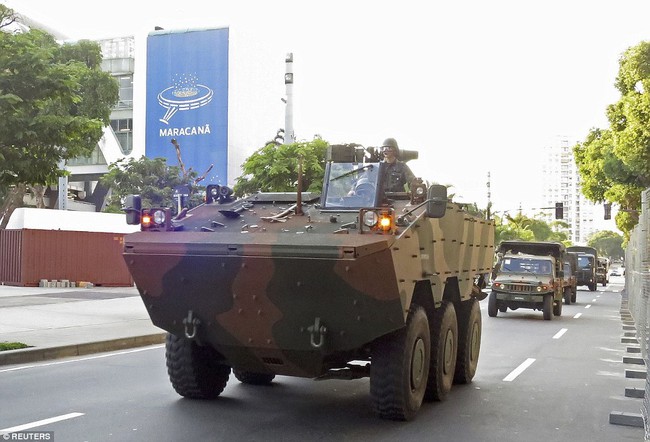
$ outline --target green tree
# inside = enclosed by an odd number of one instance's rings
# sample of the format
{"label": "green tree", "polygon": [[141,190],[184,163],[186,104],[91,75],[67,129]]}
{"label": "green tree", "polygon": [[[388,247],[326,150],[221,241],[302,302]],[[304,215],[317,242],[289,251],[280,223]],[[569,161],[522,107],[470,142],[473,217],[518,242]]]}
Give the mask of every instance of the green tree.
{"label": "green tree", "polygon": [[303,191],[321,192],[322,188],[327,147],[328,143],[320,138],[307,142],[298,142],[286,145],[278,145],[272,142],[259,149],[246,159],[242,166],[243,175],[238,178],[234,190],[236,195],[240,196],[255,193],[259,191],[277,191],[281,192],[296,191],[297,185],[299,160],[302,159]]}
{"label": "green tree", "polygon": [[608,257],[611,259],[620,259],[624,258],[625,252],[622,246],[624,240],[622,236],[612,231],[600,231],[595,233],[588,238],[587,245],[597,249],[599,256]]}
{"label": "green tree", "polygon": [[[28,186],[43,186],[56,183],[62,173],[58,165],[64,160],[90,154],[101,137],[103,128],[109,124],[110,109],[117,101],[119,88],[115,79],[100,70],[101,54],[99,44],[87,41],[60,45],[49,34],[33,29],[28,32],[14,33],[0,31],[0,149],[0,187],[5,195],[0,208],[1,227],[5,226],[13,209],[22,203],[22,197]],[[13,11],[0,4],[0,29],[14,17]]]}
{"label": "green tree", "polygon": [[499,244],[501,241],[508,240],[518,240],[531,241],[535,240],[534,234],[530,227],[529,218],[521,214],[517,214],[515,217],[505,214],[503,218],[499,217],[495,217],[496,223],[495,236],[495,244]]}
{"label": "green tree", "polygon": [[531,218],[520,213],[515,216],[511,216],[507,214],[502,218],[496,216],[495,243],[498,244],[504,240],[546,241],[552,241],[568,243],[568,224],[564,222],[556,221],[548,223],[543,219],[541,215]]}
{"label": "green tree", "polygon": [[638,222],[638,210],[640,210],[640,192],[650,186],[650,42],[642,42],[623,53],[619,61],[619,70],[615,84],[621,95],[619,100],[607,107],[607,114],[610,126],[606,129],[591,129],[584,141],[574,146],[574,154],[581,179],[581,187],[585,196],[595,202],[610,202],[618,204],[621,209],[616,216],[617,227],[624,233],[626,242],[632,229]]}
{"label": "green tree", "polygon": [[111,196],[104,212],[122,213],[123,198],[130,194],[141,195],[143,207],[168,207],[176,209],[177,203],[173,197],[175,187],[181,185],[189,185],[191,189],[190,207],[196,206],[204,200],[201,192],[204,188],[196,185],[197,172],[191,171],[183,174],[180,167],[167,165],[165,158],[156,158],[150,159],[143,156],[138,160],[132,159],[121,159],[109,165],[109,172],[101,178],[101,184],[111,188]]}

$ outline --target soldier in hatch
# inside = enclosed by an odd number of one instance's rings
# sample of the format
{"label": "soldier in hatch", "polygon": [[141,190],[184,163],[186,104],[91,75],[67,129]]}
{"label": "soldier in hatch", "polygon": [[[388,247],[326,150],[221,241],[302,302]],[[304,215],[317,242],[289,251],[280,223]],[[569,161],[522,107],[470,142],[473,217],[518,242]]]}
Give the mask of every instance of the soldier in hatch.
{"label": "soldier in hatch", "polygon": [[382,180],[385,192],[403,192],[408,190],[405,186],[410,186],[415,176],[407,164],[399,160],[399,148],[397,142],[394,138],[387,138],[382,144],[381,148],[384,158],[383,162],[387,163],[383,170]]}

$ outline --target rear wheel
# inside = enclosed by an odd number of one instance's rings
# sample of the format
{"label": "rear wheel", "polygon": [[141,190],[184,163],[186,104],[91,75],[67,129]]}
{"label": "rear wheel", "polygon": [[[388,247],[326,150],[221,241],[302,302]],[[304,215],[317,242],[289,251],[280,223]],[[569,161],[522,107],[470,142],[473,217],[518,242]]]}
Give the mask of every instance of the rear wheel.
{"label": "rear wheel", "polygon": [[169,377],[173,387],[178,394],[185,397],[195,399],[213,399],[220,395],[227,383],[231,370],[229,366],[225,364],[220,354],[210,346],[200,346],[194,341],[173,335],[168,333],[166,339],[166,363]]}
{"label": "rear wheel", "polygon": [[564,290],[564,300],[565,304],[570,305],[572,300],[572,292],[570,287],[566,287]]}
{"label": "rear wheel", "polygon": [[576,303],[577,301],[577,289],[574,291],[572,291],[571,300],[572,303]]}
{"label": "rear wheel", "polygon": [[423,307],[412,305],[404,328],[378,339],[373,343],[370,382],[370,391],[373,407],[380,417],[395,420],[409,420],[413,418],[421,406],[425,392],[430,361],[431,337],[427,316]]}
{"label": "rear wheel", "polygon": [[553,315],[556,316],[561,316],[562,312],[563,302],[562,304],[562,299],[558,299],[560,300],[555,300],[553,306]]}
{"label": "rear wheel", "polygon": [[426,388],[425,399],[429,401],[441,401],[445,399],[451,389],[454,379],[458,348],[458,327],[455,309],[453,303],[447,301],[443,301],[442,305],[435,311],[431,331],[431,361]]}
{"label": "rear wheel", "polygon": [[496,294],[495,292],[491,292],[489,296],[488,303],[488,315],[491,317],[496,317],[498,313]]}
{"label": "rear wheel", "polygon": [[273,380],[275,376],[274,374],[263,373],[259,373],[244,371],[233,369],[233,373],[236,378],[241,382],[246,384],[257,385],[269,385]]}
{"label": "rear wheel", "polygon": [[596,291],[597,287],[597,284],[595,283],[591,284],[589,286],[590,291]]}
{"label": "rear wheel", "polygon": [[469,301],[461,303],[458,315],[458,351],[454,379],[454,383],[465,384],[470,383],[476,372],[480,351],[482,327],[482,323],[479,302],[475,298]]}
{"label": "rear wheel", "polygon": [[553,302],[553,295],[551,294],[545,294],[543,300],[543,316],[544,320],[551,320],[552,318]]}

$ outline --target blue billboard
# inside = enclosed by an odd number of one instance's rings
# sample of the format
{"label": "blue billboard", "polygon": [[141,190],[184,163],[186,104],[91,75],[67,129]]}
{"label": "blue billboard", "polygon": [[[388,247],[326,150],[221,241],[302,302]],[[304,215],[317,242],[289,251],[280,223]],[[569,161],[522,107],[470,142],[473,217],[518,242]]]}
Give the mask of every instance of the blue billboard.
{"label": "blue billboard", "polygon": [[228,74],[229,28],[215,29],[172,31],[157,31],[149,34],[147,40],[146,128],[145,137],[145,155],[150,158],[161,157],[166,158],[169,165],[179,165],[177,151],[178,146],[186,170],[192,169],[202,176],[209,170],[202,184],[227,184],[228,142]]}

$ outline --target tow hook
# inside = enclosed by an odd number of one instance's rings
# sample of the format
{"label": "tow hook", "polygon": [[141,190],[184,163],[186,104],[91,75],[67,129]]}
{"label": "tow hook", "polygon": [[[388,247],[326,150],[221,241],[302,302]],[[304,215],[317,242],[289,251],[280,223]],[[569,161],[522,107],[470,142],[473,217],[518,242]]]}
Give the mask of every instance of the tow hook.
{"label": "tow hook", "polygon": [[[320,317],[315,317],[315,323],[307,328],[307,330],[310,334],[310,342],[311,346],[315,348],[319,348],[323,346],[324,342],[325,335],[327,332],[327,328],[323,325],[320,324]],[[318,342],[315,341],[315,335],[318,334]]]}
{"label": "tow hook", "polygon": [[189,309],[187,317],[183,319],[182,323],[184,324],[184,334],[187,339],[193,339],[196,335],[198,327],[200,324],[200,320],[195,317],[193,319],[193,311]]}

